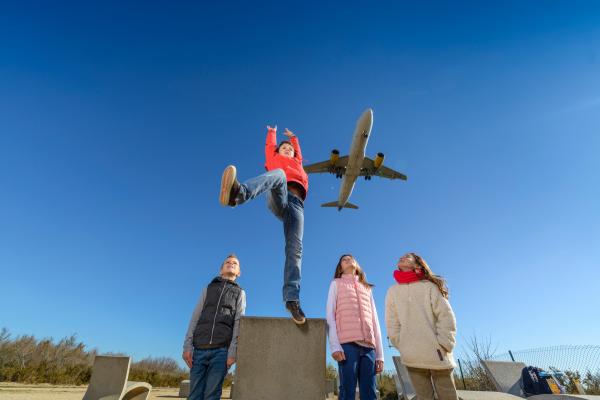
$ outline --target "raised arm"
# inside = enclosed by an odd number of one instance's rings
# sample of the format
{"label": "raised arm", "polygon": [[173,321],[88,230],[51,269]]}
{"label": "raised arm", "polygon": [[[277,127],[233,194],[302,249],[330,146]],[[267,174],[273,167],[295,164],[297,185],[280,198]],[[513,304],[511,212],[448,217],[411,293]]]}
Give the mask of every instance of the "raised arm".
{"label": "raised arm", "polygon": [[277,142],[276,133],[277,129],[276,125],[274,128],[267,126],[268,131],[267,132],[265,150],[265,160],[268,162],[273,156],[277,147]]}

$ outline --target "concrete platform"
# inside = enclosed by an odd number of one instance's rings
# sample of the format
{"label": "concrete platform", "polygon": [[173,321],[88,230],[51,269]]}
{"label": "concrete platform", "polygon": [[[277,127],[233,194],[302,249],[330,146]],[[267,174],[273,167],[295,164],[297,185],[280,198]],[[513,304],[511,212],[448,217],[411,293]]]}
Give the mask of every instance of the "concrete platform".
{"label": "concrete platform", "polygon": [[498,392],[471,391],[461,390],[457,390],[457,393],[460,400],[518,400],[522,398],[510,394]]}
{"label": "concrete platform", "polygon": [[297,326],[290,318],[243,317],[240,322],[240,332],[238,342],[237,362],[233,400],[275,400],[282,399],[305,400],[323,400],[326,396],[325,378],[326,374],[326,319],[308,319],[304,325]]}

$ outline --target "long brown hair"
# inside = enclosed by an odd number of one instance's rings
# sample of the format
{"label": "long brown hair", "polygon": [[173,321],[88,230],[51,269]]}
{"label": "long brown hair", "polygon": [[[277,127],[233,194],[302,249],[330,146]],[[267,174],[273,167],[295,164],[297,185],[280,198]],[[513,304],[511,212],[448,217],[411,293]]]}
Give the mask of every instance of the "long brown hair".
{"label": "long brown hair", "polygon": [[420,269],[423,273],[426,279],[430,281],[436,285],[443,296],[447,299],[449,298],[449,291],[447,287],[444,279],[440,276],[434,274],[429,266],[426,262],[422,257],[415,253],[408,253],[412,255],[416,263],[416,267]]}
{"label": "long brown hair", "polygon": [[347,256],[352,257],[356,263],[355,275],[357,275],[359,280],[365,287],[370,288],[375,286],[367,282],[366,277],[364,272],[352,254],[343,254],[340,258],[337,264],[334,275],[334,279],[340,278],[343,274],[343,271],[341,263],[343,258]]}

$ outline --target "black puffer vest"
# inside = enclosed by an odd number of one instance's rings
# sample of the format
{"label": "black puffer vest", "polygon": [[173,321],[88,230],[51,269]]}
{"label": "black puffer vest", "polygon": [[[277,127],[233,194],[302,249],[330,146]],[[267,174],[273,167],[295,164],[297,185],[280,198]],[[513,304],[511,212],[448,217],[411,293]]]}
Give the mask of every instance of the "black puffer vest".
{"label": "black puffer vest", "polygon": [[206,296],[201,314],[199,318],[193,334],[193,344],[195,348],[205,349],[210,348],[228,347],[232,339],[234,322],[237,309],[237,303],[242,291],[241,287],[236,283],[220,277],[216,277],[208,286]]}

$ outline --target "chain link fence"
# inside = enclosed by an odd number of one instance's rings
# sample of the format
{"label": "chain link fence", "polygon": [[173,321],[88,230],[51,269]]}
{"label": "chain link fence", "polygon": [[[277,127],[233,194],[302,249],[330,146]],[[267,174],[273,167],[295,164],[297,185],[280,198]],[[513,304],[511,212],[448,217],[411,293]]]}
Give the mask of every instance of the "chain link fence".
{"label": "chain link fence", "polygon": [[563,345],[515,351],[510,351],[506,353],[493,356],[491,359],[499,361],[515,361],[547,370],[553,369],[557,369],[561,371],[576,371],[582,374],[590,373],[595,374],[600,373],[600,346],[594,345]]}

